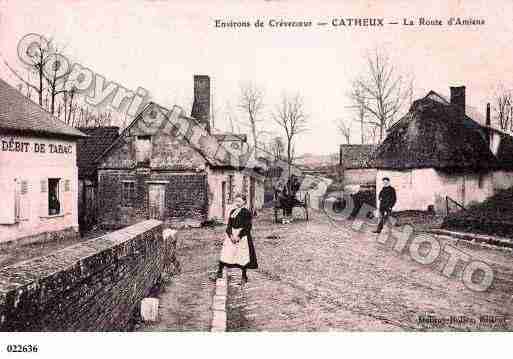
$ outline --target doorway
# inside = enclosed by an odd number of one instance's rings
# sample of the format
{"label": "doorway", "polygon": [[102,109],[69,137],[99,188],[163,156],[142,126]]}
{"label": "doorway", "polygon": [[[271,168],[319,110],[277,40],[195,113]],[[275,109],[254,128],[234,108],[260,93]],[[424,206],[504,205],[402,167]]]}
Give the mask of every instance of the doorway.
{"label": "doorway", "polygon": [[148,187],[148,195],[149,205],[148,203],[149,217],[150,219],[154,219],[163,220],[165,215],[165,189],[166,187],[164,183],[150,183]]}

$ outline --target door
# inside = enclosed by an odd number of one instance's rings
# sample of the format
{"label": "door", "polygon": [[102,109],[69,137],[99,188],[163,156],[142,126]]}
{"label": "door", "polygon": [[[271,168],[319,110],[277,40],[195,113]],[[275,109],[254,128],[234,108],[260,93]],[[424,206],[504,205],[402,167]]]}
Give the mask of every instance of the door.
{"label": "door", "polygon": [[221,190],[222,198],[222,218],[225,219],[226,217],[226,183],[224,180],[222,183],[222,192]]}
{"label": "door", "polygon": [[163,220],[165,212],[165,184],[149,184],[148,191],[148,195],[149,203],[148,207],[149,211],[149,218],[154,219]]}

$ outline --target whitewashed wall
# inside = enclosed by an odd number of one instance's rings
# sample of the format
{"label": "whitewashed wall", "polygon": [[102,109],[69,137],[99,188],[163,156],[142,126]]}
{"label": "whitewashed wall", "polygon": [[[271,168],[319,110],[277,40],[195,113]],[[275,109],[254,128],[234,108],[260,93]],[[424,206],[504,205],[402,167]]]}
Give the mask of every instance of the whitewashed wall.
{"label": "whitewashed wall", "polygon": [[[223,220],[222,195],[222,182],[226,181],[226,197],[225,199],[226,207],[225,218],[233,207],[232,203],[228,203],[229,183],[229,175],[233,175],[233,195],[243,192],[243,179],[245,175],[243,171],[216,169],[212,169],[208,168],[208,187],[209,205],[208,218],[211,219],[215,218],[219,220]],[[255,185],[255,200],[254,204],[256,209],[258,210],[262,208],[264,199],[264,187],[263,180],[257,178]],[[247,204],[249,207],[249,198],[250,178],[247,174],[247,186],[246,190]]]}
{"label": "whitewashed wall", "polygon": [[360,184],[370,184],[375,182],[376,178],[377,170],[375,169],[345,169],[343,179],[345,185]]}
{"label": "whitewashed wall", "polygon": [[[78,232],[78,172],[76,162],[76,144],[72,141],[32,137],[0,136],[0,194],[2,198],[0,209],[0,241],[4,241],[36,235],[47,232],[56,232],[71,228]],[[61,214],[48,216],[48,192],[42,192],[42,181],[48,182],[48,178],[60,178],[60,194]],[[26,151],[7,151],[3,141],[12,140],[27,143]],[[18,209],[19,216],[14,221],[10,221],[15,210],[14,202],[17,190],[19,194]],[[50,151],[50,145],[55,146],[65,146],[68,153],[56,153]],[[36,152],[35,147],[37,143],[39,149],[44,143],[45,152]],[[21,182],[26,182],[26,193],[21,194]],[[70,180],[69,191],[65,191],[65,180]]]}
{"label": "whitewashed wall", "polygon": [[[482,175],[480,180],[480,174],[449,174],[438,171],[432,168],[416,169],[399,171],[383,170],[378,170],[376,182],[377,196],[382,188],[382,177],[389,177],[391,180],[391,185],[396,189],[397,195],[397,201],[394,211],[415,210],[427,210],[428,206],[433,205],[437,212],[444,212],[446,204],[445,199],[447,195],[454,200],[466,206],[473,203],[480,202],[493,195],[494,189],[493,176],[489,174]],[[376,206],[380,205],[376,198]]]}

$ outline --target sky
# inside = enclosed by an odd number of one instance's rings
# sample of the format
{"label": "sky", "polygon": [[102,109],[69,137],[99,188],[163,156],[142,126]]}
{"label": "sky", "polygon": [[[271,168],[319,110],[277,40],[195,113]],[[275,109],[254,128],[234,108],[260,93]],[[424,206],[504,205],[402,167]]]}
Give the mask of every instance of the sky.
{"label": "sky", "polygon": [[[397,69],[415,76],[415,98],[434,90],[448,97],[450,86],[466,85],[467,103],[483,112],[487,102],[493,99],[494,90],[500,83],[510,89],[513,66],[513,2],[509,1],[466,1],[290,1],[199,1],[65,1],[61,0],[43,1],[0,0],[0,56],[14,67],[22,65],[16,55],[17,42],[27,33],[37,33],[53,39],[64,48],[63,52],[70,61],[78,63],[129,89],[145,88],[149,91],[151,99],[164,106],[178,105],[189,109],[192,103],[194,74],[210,75],[212,81],[214,106],[217,110],[215,127],[225,131],[231,129],[226,115],[227,109],[237,110],[240,83],[251,81],[265,90],[265,106],[261,116],[265,129],[280,134],[270,115],[283,93],[300,93],[304,99],[309,131],[297,137],[296,148],[298,153],[326,154],[335,152],[344,139],[337,131],[336,120],[342,118],[353,126],[351,141],[358,143],[360,137],[347,96],[354,78],[365,69],[365,54],[376,48],[385,49]],[[418,22],[418,17],[446,19],[453,17],[485,19],[485,26],[402,26],[404,17]],[[347,17],[377,17],[400,24],[380,27],[331,27],[332,20]],[[285,20],[325,21],[329,25],[307,28],[272,28],[267,26],[270,19]],[[259,18],[267,25],[263,28],[215,28],[215,19],[254,22]],[[15,83],[12,74],[1,64],[0,77]]]}

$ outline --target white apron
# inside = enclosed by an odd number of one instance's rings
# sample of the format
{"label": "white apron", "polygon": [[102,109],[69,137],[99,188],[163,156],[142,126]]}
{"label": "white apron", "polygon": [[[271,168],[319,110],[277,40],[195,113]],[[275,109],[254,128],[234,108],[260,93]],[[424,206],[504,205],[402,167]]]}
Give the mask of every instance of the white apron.
{"label": "white apron", "polygon": [[[244,266],[250,262],[249,247],[248,243],[247,236],[240,238],[239,242],[235,243],[232,242],[229,236],[225,232],[225,237],[221,252],[220,259],[223,263],[228,264]],[[232,237],[237,239],[242,228],[240,229],[232,229]],[[234,217],[240,212],[236,210],[232,216]]]}

